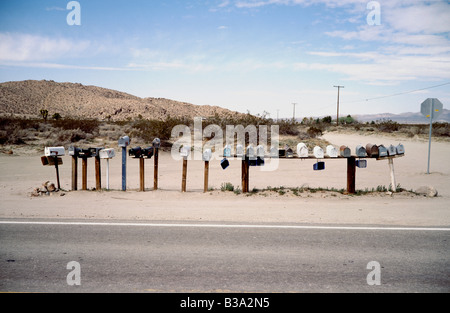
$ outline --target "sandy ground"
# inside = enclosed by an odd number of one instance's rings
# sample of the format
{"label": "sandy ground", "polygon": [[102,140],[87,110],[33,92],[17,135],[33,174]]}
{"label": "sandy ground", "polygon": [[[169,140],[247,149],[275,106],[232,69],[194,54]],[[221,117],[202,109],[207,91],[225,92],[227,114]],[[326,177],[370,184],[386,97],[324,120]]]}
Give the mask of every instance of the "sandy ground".
{"label": "sandy ground", "polygon": [[[128,158],[127,192],[121,191],[121,157],[117,157],[110,162],[110,191],[71,191],[71,157],[65,156],[60,171],[62,192],[49,196],[31,197],[32,190],[46,181],[56,182],[55,167],[42,167],[40,156],[17,152],[13,155],[0,154],[0,218],[50,218],[86,220],[102,219],[142,221],[180,221],[199,222],[325,224],[428,226],[450,226],[450,168],[448,158],[450,154],[450,142],[432,142],[431,175],[426,175],[428,142],[424,140],[350,134],[327,133],[323,138],[338,146],[345,144],[354,150],[357,144],[371,143],[388,145],[401,143],[405,145],[406,156],[394,160],[397,183],[406,190],[415,190],[421,186],[433,186],[440,192],[437,198],[426,198],[404,193],[390,195],[382,194],[359,196],[349,196],[329,192],[303,193],[297,196],[290,191],[283,195],[273,192],[261,192],[256,195],[237,195],[232,192],[223,192],[219,190],[223,183],[229,182],[240,188],[241,168],[240,160],[231,160],[229,169],[223,171],[218,160],[212,161],[210,169],[210,187],[215,190],[203,194],[203,175],[204,165],[202,161],[189,161],[188,167],[187,193],[181,193],[182,162],[173,160],[168,152],[160,155],[159,180],[160,191],[153,191],[153,160],[146,161],[146,192],[139,192],[139,161]],[[317,172],[312,170],[315,160],[280,160],[277,171],[264,171],[260,168],[250,168],[250,188],[285,187],[301,187],[346,188],[346,160],[326,160],[326,171]],[[388,161],[368,160],[368,169],[357,169],[356,188],[363,190],[390,185]],[[88,188],[95,188],[94,160],[89,160],[88,171]],[[102,185],[106,188],[106,161],[102,161]],[[80,160],[78,185],[81,190],[81,164]]]}

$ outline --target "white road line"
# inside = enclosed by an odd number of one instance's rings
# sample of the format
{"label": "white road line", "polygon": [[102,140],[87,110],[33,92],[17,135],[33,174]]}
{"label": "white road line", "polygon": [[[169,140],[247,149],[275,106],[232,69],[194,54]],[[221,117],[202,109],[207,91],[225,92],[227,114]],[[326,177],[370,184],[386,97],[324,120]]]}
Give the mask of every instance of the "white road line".
{"label": "white road line", "polygon": [[237,228],[260,229],[287,229],[310,230],[354,230],[369,231],[378,230],[401,231],[450,231],[450,228],[415,227],[380,227],[346,226],[306,226],[284,225],[259,225],[237,224],[236,225],[230,224],[167,224],[145,223],[124,223],[116,222],[118,223],[85,222],[38,222],[16,221],[0,221],[0,225],[43,225],[66,226],[106,226],[139,227],[154,227],[177,228]]}

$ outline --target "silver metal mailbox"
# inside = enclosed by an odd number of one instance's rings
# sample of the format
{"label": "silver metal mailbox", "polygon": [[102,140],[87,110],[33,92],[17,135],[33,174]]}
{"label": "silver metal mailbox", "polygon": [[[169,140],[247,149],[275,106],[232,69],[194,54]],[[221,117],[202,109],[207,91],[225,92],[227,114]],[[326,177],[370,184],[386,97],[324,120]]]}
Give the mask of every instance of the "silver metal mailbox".
{"label": "silver metal mailbox", "polygon": [[362,145],[358,145],[355,152],[357,157],[366,157],[367,155],[366,149]]}
{"label": "silver metal mailbox", "polygon": [[152,143],[153,147],[153,148],[158,149],[160,148],[161,144],[161,140],[159,138],[155,138]]}
{"label": "silver metal mailbox", "polygon": [[332,145],[328,145],[330,146],[327,146],[327,155],[332,158],[336,158],[338,157],[338,153],[337,148]]}
{"label": "silver metal mailbox", "polygon": [[189,146],[183,146],[180,150],[180,155],[185,158],[189,157],[189,156],[191,152],[191,147]]}
{"label": "silver metal mailbox", "polygon": [[279,156],[279,152],[278,148],[274,147],[271,147],[270,152],[271,159],[272,158],[278,158]]}
{"label": "silver metal mailbox", "polygon": [[258,145],[257,150],[257,157],[260,158],[264,159],[265,155],[265,149],[263,145]]}
{"label": "silver metal mailbox", "polygon": [[324,158],[324,151],[321,147],[317,146],[314,149],[313,153],[314,155],[317,159],[321,159]]}
{"label": "silver metal mailbox", "polygon": [[340,155],[345,158],[350,158],[351,156],[351,149],[349,147],[345,146],[341,146],[340,149]]}
{"label": "silver metal mailbox", "polygon": [[203,153],[202,157],[203,161],[208,162],[211,160],[212,156],[212,150],[210,149],[206,149]]}
{"label": "silver metal mailbox", "polygon": [[405,149],[403,145],[401,144],[400,144],[396,147],[397,153],[398,155],[402,155],[405,154]]}
{"label": "silver metal mailbox", "polygon": [[239,144],[236,147],[236,153],[237,157],[241,157],[243,158],[245,156],[244,149],[243,145]]}
{"label": "silver metal mailbox", "polygon": [[299,143],[297,146],[297,154],[299,158],[308,158],[309,154],[309,152],[306,144],[304,143]]}
{"label": "silver metal mailbox", "polygon": [[45,155],[46,157],[55,156],[65,156],[65,148],[63,147],[45,147]]}
{"label": "silver metal mailbox", "polygon": [[257,158],[254,147],[252,145],[248,145],[246,151],[246,155],[248,156],[249,160],[256,160]]}
{"label": "silver metal mailbox", "polygon": [[111,159],[115,157],[115,150],[113,149],[104,149],[99,152],[100,159]]}
{"label": "silver metal mailbox", "polygon": [[125,137],[121,137],[118,142],[119,147],[128,147],[130,145],[131,141],[131,139],[127,136],[123,136]]}
{"label": "silver metal mailbox", "polygon": [[390,145],[388,149],[388,152],[389,156],[393,156],[397,154],[396,146]]}
{"label": "silver metal mailbox", "polygon": [[379,157],[386,157],[388,156],[388,152],[387,148],[383,145],[379,145],[378,147],[379,151]]}

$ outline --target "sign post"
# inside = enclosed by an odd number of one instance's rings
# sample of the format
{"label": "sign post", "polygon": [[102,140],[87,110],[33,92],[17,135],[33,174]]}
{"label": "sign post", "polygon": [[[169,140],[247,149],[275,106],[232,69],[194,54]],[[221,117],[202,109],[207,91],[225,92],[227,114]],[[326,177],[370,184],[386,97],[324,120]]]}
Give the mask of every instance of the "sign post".
{"label": "sign post", "polygon": [[437,99],[433,98],[429,98],[423,102],[421,106],[421,112],[425,117],[430,118],[429,144],[428,153],[428,165],[427,174],[430,174],[430,166],[431,152],[432,130],[433,119],[435,119],[439,117],[442,113],[443,108],[443,104]]}

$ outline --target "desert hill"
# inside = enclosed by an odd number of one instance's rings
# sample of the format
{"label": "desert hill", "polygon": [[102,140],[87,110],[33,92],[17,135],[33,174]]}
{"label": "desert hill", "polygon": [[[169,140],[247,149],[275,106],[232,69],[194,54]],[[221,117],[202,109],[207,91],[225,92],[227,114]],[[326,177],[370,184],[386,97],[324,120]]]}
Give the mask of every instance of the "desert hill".
{"label": "desert hill", "polygon": [[98,87],[72,83],[60,83],[52,81],[38,81],[29,80],[25,81],[0,83],[0,114],[14,114],[37,117],[41,109],[47,109],[50,116],[58,112],[62,117],[92,118],[103,120],[124,120],[141,116],[145,118],[162,120],[168,116],[175,117],[185,117],[189,118],[214,116],[216,113],[220,115],[240,115],[238,113],[215,106],[201,106],[160,98],[141,98],[122,92]]}

